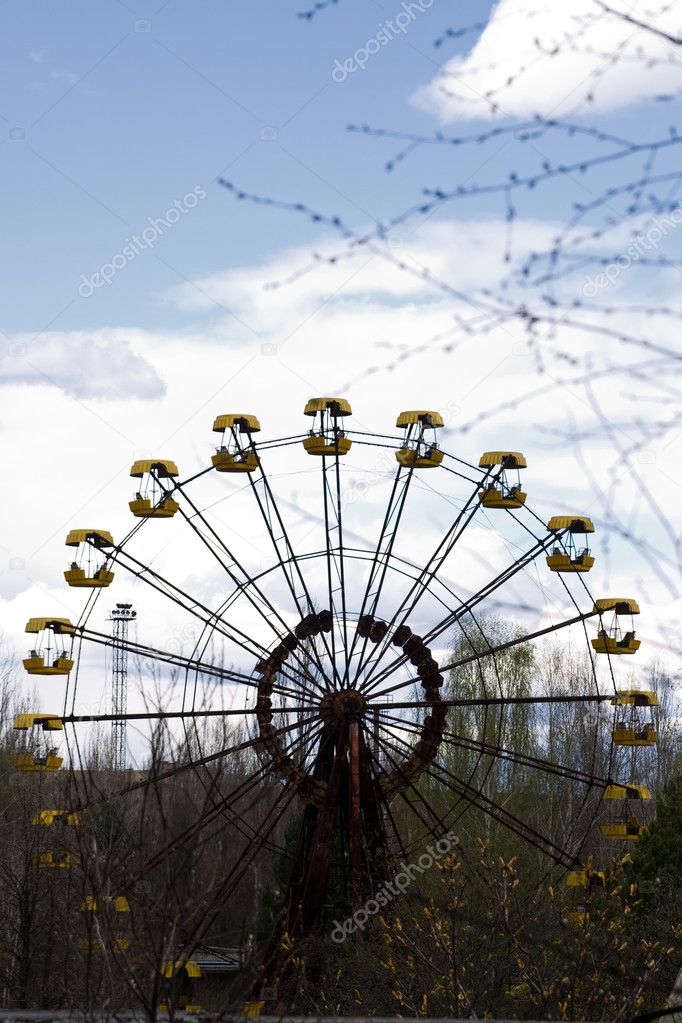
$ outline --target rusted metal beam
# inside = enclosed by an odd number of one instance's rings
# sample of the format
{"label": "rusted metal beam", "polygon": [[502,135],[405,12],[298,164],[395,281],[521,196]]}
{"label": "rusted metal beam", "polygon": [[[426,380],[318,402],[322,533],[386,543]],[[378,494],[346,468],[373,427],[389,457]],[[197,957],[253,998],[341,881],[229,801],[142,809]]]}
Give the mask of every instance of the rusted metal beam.
{"label": "rusted metal beam", "polygon": [[350,778],[349,793],[349,840],[350,862],[350,887],[351,901],[353,909],[357,908],[360,904],[362,893],[362,858],[361,835],[360,780],[360,743],[359,724],[358,719],[350,720],[349,729]]}

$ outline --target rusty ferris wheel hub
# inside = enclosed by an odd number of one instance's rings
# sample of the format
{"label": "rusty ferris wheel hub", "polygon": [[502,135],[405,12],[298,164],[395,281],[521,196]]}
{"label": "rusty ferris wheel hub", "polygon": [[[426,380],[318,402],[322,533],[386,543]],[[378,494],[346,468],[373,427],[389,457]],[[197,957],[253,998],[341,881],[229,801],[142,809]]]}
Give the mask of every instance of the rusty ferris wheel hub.
{"label": "rusty ferris wheel hub", "polygon": [[330,693],[324,696],[319,704],[320,715],[325,721],[334,720],[338,722],[360,719],[368,707],[368,699],[360,690],[351,688],[337,693]]}
{"label": "rusty ferris wheel hub", "polygon": [[[261,676],[257,690],[256,715],[258,734],[255,749],[270,760],[276,775],[292,782],[307,802],[321,806],[330,799],[329,772],[320,769],[325,744],[334,751],[332,758],[345,759],[352,725],[358,725],[368,713],[390,714],[390,707],[373,703],[373,697],[383,695],[373,690],[371,675],[349,681],[335,662],[333,632],[351,628],[359,640],[380,652],[381,647],[395,646],[403,652],[400,659],[419,679],[428,711],[421,725],[417,742],[408,754],[391,757],[388,766],[377,771],[377,780],[384,800],[390,800],[411,786],[435,758],[443,738],[447,710],[440,693],[444,679],[428,645],[404,623],[387,623],[366,613],[352,620],[332,616],[329,609],[309,614],[264,657],[259,660],[255,670]],[[321,697],[311,697],[307,709],[310,725],[315,720],[322,721],[322,736],[317,762],[308,770],[290,756],[283,733],[287,730],[276,726],[277,707],[273,703],[273,696],[285,664],[294,653],[298,661],[297,671],[303,686],[307,683],[305,664],[308,651],[315,654],[309,661],[328,670],[328,676],[322,678]],[[321,660],[315,646],[317,637],[326,649],[327,661]],[[361,730],[357,740],[362,747],[365,741]]]}

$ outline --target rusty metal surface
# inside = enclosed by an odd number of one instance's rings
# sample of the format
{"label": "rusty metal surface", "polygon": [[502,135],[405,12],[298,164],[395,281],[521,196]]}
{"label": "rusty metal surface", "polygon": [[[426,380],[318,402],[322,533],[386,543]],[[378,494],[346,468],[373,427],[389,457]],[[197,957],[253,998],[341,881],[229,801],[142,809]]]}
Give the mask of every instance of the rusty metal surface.
{"label": "rusty metal surface", "polygon": [[351,903],[354,910],[360,904],[362,893],[362,864],[361,831],[360,780],[360,744],[359,723],[356,718],[349,723],[349,753],[350,757],[349,770],[350,779],[349,792],[350,811],[349,818],[349,832],[350,876]]}

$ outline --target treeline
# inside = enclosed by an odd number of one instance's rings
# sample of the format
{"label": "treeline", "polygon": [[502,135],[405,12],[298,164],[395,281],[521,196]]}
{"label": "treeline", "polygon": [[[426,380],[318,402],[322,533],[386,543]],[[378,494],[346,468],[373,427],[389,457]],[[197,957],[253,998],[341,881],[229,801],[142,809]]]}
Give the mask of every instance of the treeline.
{"label": "treeline", "polygon": [[[456,669],[450,675],[449,692],[454,698],[606,695],[609,699],[599,702],[584,701],[454,708],[449,713],[448,734],[439,759],[451,774],[467,780],[486,797],[555,842],[563,850],[581,859],[591,858],[595,866],[613,861],[615,843],[602,837],[599,825],[634,809],[644,824],[653,818],[657,798],[682,768],[681,697],[675,679],[656,660],[647,666],[643,677],[635,673],[628,658],[615,659],[612,667],[606,658],[593,658],[584,646],[549,641],[533,646],[522,644]],[[614,744],[612,734],[616,721],[633,711],[611,705],[614,690],[640,689],[655,692],[659,705],[634,712],[651,721],[659,737],[654,747],[634,748]],[[523,634],[509,620],[487,619],[475,630],[470,623],[455,640],[454,659],[501,645]],[[535,861],[532,847],[519,847],[513,838],[489,816],[469,807],[461,818],[460,828],[473,837],[481,836],[493,841],[497,850]],[[632,802],[602,800],[604,780],[643,785],[651,792],[651,800]]]}

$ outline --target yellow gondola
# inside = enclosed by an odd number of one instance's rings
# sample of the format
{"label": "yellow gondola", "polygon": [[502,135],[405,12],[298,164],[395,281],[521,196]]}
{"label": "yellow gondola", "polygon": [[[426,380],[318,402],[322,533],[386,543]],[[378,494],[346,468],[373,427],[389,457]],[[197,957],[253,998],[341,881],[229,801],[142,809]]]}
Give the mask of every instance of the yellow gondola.
{"label": "yellow gondola", "polygon": [[606,787],[603,797],[606,800],[629,800],[633,799],[650,800],[652,797],[648,788],[642,785],[629,783],[630,784],[611,784]]}
{"label": "yellow gondola", "polygon": [[[189,981],[201,978],[202,974],[199,964],[191,960],[183,964],[178,961],[163,962],[160,972],[165,979],[173,979],[178,973],[182,973],[181,987],[187,985]],[[177,996],[176,1009],[189,1014],[201,1011],[201,1007],[186,990],[182,991]],[[168,1002],[158,1004],[158,1011],[169,1012]],[[189,984],[189,990],[193,988],[194,984]]]}
{"label": "yellow gondola", "polygon": [[[57,644],[57,636],[73,635],[74,627],[70,620],[65,618],[31,618],[25,628],[26,633],[35,635],[39,637],[34,646],[29,652],[29,656],[22,661],[23,665],[28,674],[43,675],[64,675],[69,673],[73,667],[74,661],[67,655],[64,645],[60,648]],[[55,637],[53,646],[51,637]]]}
{"label": "yellow gondola", "polygon": [[[56,755],[56,749],[48,749],[45,754],[26,752],[11,756],[10,761],[14,767],[25,773],[49,773],[59,770],[64,760]],[[59,731],[63,730],[63,721],[56,715],[48,713],[40,713],[36,714],[21,714],[16,716],[13,722],[13,729],[26,731],[37,728],[45,732]]]}
{"label": "yellow gondola", "polygon": [[[591,555],[587,540],[587,533],[594,533],[594,526],[591,520],[585,516],[553,516],[546,525],[549,531],[558,534],[552,551],[546,558],[546,562],[551,571],[561,573],[587,572],[593,567],[595,558]],[[579,545],[574,538],[580,534],[585,538]]]}
{"label": "yellow gondola", "polygon": [[194,1014],[202,1011],[202,1007],[200,1004],[191,1002],[187,996],[181,996],[179,999],[178,1006],[180,1010],[188,1014]]}
{"label": "yellow gondola", "polygon": [[615,706],[624,706],[647,707],[659,706],[659,700],[655,691],[631,689],[629,690],[619,690],[616,695],[611,700],[611,704]]}
{"label": "yellow gondola", "polygon": [[221,442],[211,460],[216,471],[234,473],[245,472],[252,473],[258,468],[259,462],[256,452],[252,450],[252,435],[262,429],[256,416],[248,414],[224,414],[216,417],[212,428],[214,432],[221,434]]}
{"label": "yellow gondola", "polygon": [[589,923],[589,912],[585,906],[580,906],[566,914],[566,920],[571,924],[584,927]]}
{"label": "yellow gondola", "polygon": [[594,871],[586,868],[584,869],[568,871],[566,878],[566,887],[598,888],[604,887],[606,883],[606,877],[604,871]]}
{"label": "yellow gondola", "polygon": [[578,890],[575,894],[580,897],[573,900],[573,906],[566,914],[566,922],[579,926],[586,926],[590,918],[589,913],[589,908],[594,892],[605,890],[606,882],[606,876],[603,871],[595,870],[589,865],[585,867],[568,871],[565,880],[565,887]]}
{"label": "yellow gondola", "polygon": [[436,431],[444,426],[444,422],[439,412],[423,410],[401,411],[396,420],[396,427],[404,429],[404,435],[401,448],[396,451],[395,456],[399,464],[408,468],[422,468],[437,467],[443,462],[444,453],[438,446]]}
{"label": "yellow gondola", "polygon": [[13,729],[18,730],[29,730],[35,727],[39,727],[44,731],[59,731],[63,730],[63,722],[57,715],[45,713],[30,714],[22,714],[15,716],[13,723]]}
{"label": "yellow gondola", "polygon": [[[594,611],[604,612],[613,611],[613,616],[611,624],[608,628],[604,627],[602,616],[600,614],[600,628],[596,639],[592,639],[591,643],[596,653],[613,655],[634,654],[639,648],[642,642],[635,638],[635,633],[632,616],[641,613],[636,601],[630,598],[605,598],[595,601]],[[624,631],[621,626],[620,619],[626,616],[630,616],[630,628]]]}
{"label": "yellow gondola", "polygon": [[106,567],[106,556],[98,558],[93,558],[93,552],[100,552],[113,547],[114,543],[112,535],[107,530],[85,529],[70,530],[65,542],[66,546],[78,548],[76,554],[68,569],[63,573],[68,586],[80,588],[103,588],[109,586],[114,578],[114,573]]}
{"label": "yellow gondola", "polygon": [[160,484],[158,480],[169,480],[179,475],[178,469],[174,462],[167,460],[152,460],[137,460],[130,469],[130,476],[142,480],[133,500],[129,502],[130,509],[136,517],[145,518],[169,518],[175,515],[179,509],[179,505],[166,491]]}
{"label": "yellow gondola", "polygon": [[102,899],[98,900],[96,896],[90,895],[86,895],[81,905],[81,912],[96,912],[101,905],[105,904],[118,913],[126,913],[130,912],[130,907],[127,898],[123,896],[106,896]]}
{"label": "yellow gondola", "polygon": [[43,756],[38,756],[28,753],[12,755],[9,762],[18,770],[24,773],[52,773],[58,771],[61,767],[63,763],[63,758],[56,756],[56,750],[52,750]]}
{"label": "yellow gondola", "polygon": [[648,831],[647,827],[640,824],[636,817],[630,817],[614,822],[602,824],[600,829],[603,836],[610,839],[629,841],[636,841],[644,834]]}
{"label": "yellow gondola", "polygon": [[185,963],[178,961],[171,961],[162,963],[161,969],[161,973],[164,978],[169,979],[173,978],[179,971],[184,971],[187,977],[195,979],[202,977],[201,969],[196,961],[190,960]]}
{"label": "yellow gondola", "polygon": [[[92,953],[101,953],[103,949],[101,938],[96,938],[80,939],[79,946],[82,951]],[[111,943],[110,948],[115,951],[126,951],[130,946],[130,939],[126,937],[114,937]]]}
{"label": "yellow gondola", "polygon": [[265,1004],[265,1000],[252,1000],[242,1004],[241,1015],[247,1018],[256,1018],[261,1016]]}
{"label": "yellow gondola", "polygon": [[81,825],[80,816],[78,813],[69,811],[52,809],[39,810],[32,820],[32,826],[54,826],[52,825],[77,827]]}
{"label": "yellow gondola", "polygon": [[102,944],[100,938],[88,938],[79,940],[79,946],[81,951],[89,953],[100,953],[102,950]]}
{"label": "yellow gondola", "polygon": [[[526,460],[522,452],[506,451],[484,452],[479,461],[479,467],[491,470],[500,465],[502,470],[494,474],[497,478],[484,484],[478,495],[480,501],[483,506],[490,509],[517,509],[522,507],[526,501],[527,495],[521,488],[519,469],[528,467]],[[516,471],[515,482],[510,483],[506,473]]]}
{"label": "yellow gondola", "polygon": [[[203,1010],[201,1005],[189,1002],[187,996],[181,996],[178,1000],[178,1009],[184,1013],[189,1014],[199,1013]],[[167,1003],[159,1003],[157,1007],[158,1013],[168,1013],[169,1009]]]}
{"label": "yellow gondola", "polygon": [[627,722],[621,721],[616,723],[612,733],[613,742],[617,745],[632,747],[654,746],[658,740],[658,734],[652,723],[647,723],[641,727],[630,727]]}
{"label": "yellow gondola", "polygon": [[58,852],[50,851],[37,854],[34,859],[38,866],[46,868],[59,869],[70,869],[74,866],[75,860],[71,853],[66,851],[60,851]]}
{"label": "yellow gondola", "polygon": [[303,440],[303,446],[308,454],[316,456],[342,456],[348,453],[352,445],[352,441],[346,437],[342,427],[342,419],[352,414],[350,403],[344,398],[322,398],[309,399],[304,409],[304,414],[313,418],[313,425],[308,435]]}

